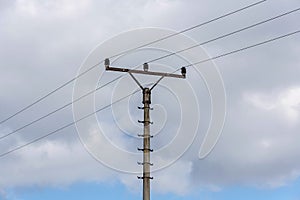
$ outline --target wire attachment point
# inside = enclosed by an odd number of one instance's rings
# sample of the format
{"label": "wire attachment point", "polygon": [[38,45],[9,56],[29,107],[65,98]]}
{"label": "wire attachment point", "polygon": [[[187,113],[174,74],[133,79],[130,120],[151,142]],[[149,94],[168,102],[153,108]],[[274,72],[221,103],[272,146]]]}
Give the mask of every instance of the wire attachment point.
{"label": "wire attachment point", "polygon": [[149,108],[151,110],[155,110],[153,108],[149,107],[142,107],[138,106],[138,109],[142,109]]}
{"label": "wire attachment point", "polygon": [[147,148],[137,148],[138,151],[144,151],[142,152],[146,151],[153,152],[153,149]]}
{"label": "wire attachment point", "polygon": [[149,138],[147,137],[153,138],[155,136],[151,135],[138,134],[138,137]]}
{"label": "wire attachment point", "polygon": [[144,121],[138,120],[138,123],[142,123],[145,124],[146,123],[153,124],[153,122],[149,121]]}
{"label": "wire attachment point", "polygon": [[143,165],[147,164],[151,166],[153,166],[153,163],[147,162],[137,162],[138,165]]}
{"label": "wire attachment point", "polygon": [[143,177],[137,176],[138,179],[153,179],[153,177]]}

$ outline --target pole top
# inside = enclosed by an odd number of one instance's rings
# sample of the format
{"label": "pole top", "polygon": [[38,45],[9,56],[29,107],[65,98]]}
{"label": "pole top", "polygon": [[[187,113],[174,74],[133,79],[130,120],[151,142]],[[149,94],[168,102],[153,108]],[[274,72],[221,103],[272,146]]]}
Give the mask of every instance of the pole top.
{"label": "pole top", "polygon": [[185,77],[186,71],[185,67],[184,69],[185,69],[182,74],[168,73],[163,72],[149,71],[149,67],[148,63],[144,63],[143,66],[143,70],[139,70],[126,68],[112,67],[110,66],[110,62],[108,58],[106,58],[104,62],[105,68],[108,71],[125,72],[133,74],[140,74],[149,75],[165,77],[182,78],[187,78]]}

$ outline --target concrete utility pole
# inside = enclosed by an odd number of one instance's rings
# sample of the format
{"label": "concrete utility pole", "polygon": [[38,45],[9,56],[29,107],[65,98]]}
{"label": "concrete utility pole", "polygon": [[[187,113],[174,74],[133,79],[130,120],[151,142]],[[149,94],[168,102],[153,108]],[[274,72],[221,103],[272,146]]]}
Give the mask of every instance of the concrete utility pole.
{"label": "concrete utility pole", "polygon": [[[150,175],[150,168],[153,164],[150,161],[150,153],[154,151],[151,149],[150,140],[153,136],[150,135],[150,124],[153,124],[150,120],[150,115],[151,93],[152,89],[165,77],[182,78],[186,78],[186,71],[185,67],[181,68],[181,75],[179,74],[155,72],[148,71],[149,67],[147,63],[143,64],[144,70],[137,70],[125,68],[110,67],[110,63],[109,59],[105,59],[105,69],[108,71],[125,72],[129,74],[141,89],[143,93],[143,107],[137,107],[144,110],[144,121],[137,121],[144,124],[144,130],[143,134],[139,134],[138,136],[143,138],[143,148],[138,148],[139,151],[143,151],[143,163],[138,162],[138,164],[143,165],[143,176],[138,178],[143,180],[143,200],[150,200],[150,179],[154,179]],[[146,87],[144,88],[139,82],[132,74],[142,74],[147,75],[160,76],[157,82],[150,88]]]}

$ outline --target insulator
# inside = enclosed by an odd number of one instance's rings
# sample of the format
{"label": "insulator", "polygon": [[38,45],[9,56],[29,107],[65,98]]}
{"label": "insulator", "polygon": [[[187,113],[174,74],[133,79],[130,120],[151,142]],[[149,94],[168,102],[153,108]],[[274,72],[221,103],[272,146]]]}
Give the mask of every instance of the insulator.
{"label": "insulator", "polygon": [[109,67],[110,65],[110,61],[107,57],[104,62],[105,67]]}
{"label": "insulator", "polygon": [[186,69],[187,68],[183,67],[181,69],[181,73],[184,77],[186,74]]}
{"label": "insulator", "polygon": [[144,63],[143,66],[144,71],[148,71],[149,67],[148,63]]}

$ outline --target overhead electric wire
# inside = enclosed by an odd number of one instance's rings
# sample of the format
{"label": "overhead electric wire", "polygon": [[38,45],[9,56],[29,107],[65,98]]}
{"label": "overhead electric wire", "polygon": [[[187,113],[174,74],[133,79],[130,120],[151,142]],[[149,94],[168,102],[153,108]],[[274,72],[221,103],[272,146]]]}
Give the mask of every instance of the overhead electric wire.
{"label": "overhead electric wire", "polygon": [[106,83],[105,84],[98,87],[94,90],[91,91],[81,96],[73,101],[70,102],[58,108],[51,112],[47,113],[47,114],[40,117],[18,128],[4,135],[0,136],[0,140],[5,138],[27,127],[38,122],[39,121],[50,116],[59,111],[62,110],[67,107],[75,103],[89,95],[94,93],[96,91],[100,89],[121,78],[121,76],[118,76],[118,77]]}
{"label": "overhead electric wire", "polygon": [[[229,16],[258,5],[267,1],[268,0],[262,0],[257,2],[256,2],[236,10],[220,16],[207,21],[194,26],[190,27],[178,32],[169,35],[153,41],[128,50],[122,52],[114,55],[109,58],[113,58],[136,50],[147,46],[175,36],[180,34],[208,24],[216,21]],[[88,72],[95,68],[101,63],[105,60],[101,60],[103,61],[99,62],[76,76],[50,92],[34,101],[8,117],[0,121],[0,125],[30,108],[36,104],[44,100],[45,99],[58,91],[71,83]]]}
{"label": "overhead electric wire", "polygon": [[221,19],[237,13],[255,6],[265,2],[268,0],[262,0],[257,2],[256,2],[236,10],[212,19],[194,26],[190,27],[180,31],[166,36],[148,43],[144,44],[139,46],[122,52],[111,57],[110,58],[116,57],[136,50],[156,43],[178,35],[203,26],[219,20]]}
{"label": "overhead electric wire", "polygon": [[156,61],[172,56],[185,51],[201,46],[217,40],[233,35],[244,31],[258,26],[274,20],[291,14],[296,12],[300,10],[300,8],[298,8],[281,14],[267,19],[251,25],[234,31],[217,37],[213,39],[200,43],[194,45],[184,49],[171,53],[165,55],[148,61],[147,63],[155,62]]}
{"label": "overhead electric wire", "polygon": [[[123,100],[139,91],[139,90],[136,91],[128,95],[121,98],[113,103],[99,109],[94,112],[83,117],[78,120],[68,124],[51,132],[47,134],[37,138],[25,144],[19,146],[8,151],[4,153],[0,154],[0,157],[3,157],[7,155],[25,147],[45,138],[58,132],[72,125],[89,117],[90,116],[103,110],[110,107],[112,105]],[[296,34],[300,33],[300,30],[298,30],[290,33],[266,40],[262,42],[258,43],[248,46],[229,52],[221,54],[217,56],[211,57],[213,58],[203,60],[185,66],[183,67],[188,67],[196,65],[227,56],[252,48],[266,44],[281,39],[289,37]]]}
{"label": "overhead electric wire", "polygon": [[197,62],[195,62],[191,64],[183,66],[181,67],[188,67],[200,64],[213,60],[215,60],[222,57],[228,56],[232,54],[233,54],[249,49],[265,44],[281,39],[292,36],[293,35],[300,33],[300,30],[299,30],[287,34],[276,37],[265,41],[248,46],[242,48],[229,52],[215,56],[211,58],[202,60]]}
{"label": "overhead electric wire", "polygon": [[[146,63],[149,63],[160,60],[164,58],[172,56],[177,54],[209,43],[236,34],[241,32],[255,27],[266,23],[274,20],[288,15],[298,11],[300,10],[300,8],[295,9],[273,17],[267,19],[243,28],[234,31],[203,42],[175,52],[165,55],[149,61]],[[45,115],[34,120],[29,123],[22,126],[2,136],[0,136],[0,140],[9,136],[43,119],[67,107],[91,94],[92,94],[96,91],[110,84],[124,76],[125,75],[121,75],[97,88],[96,89],[91,91],[69,103],[65,104],[64,106],[60,107],[53,111]]]}
{"label": "overhead electric wire", "polygon": [[117,100],[112,103],[105,106],[77,120],[67,124],[45,135],[39,137],[29,142],[19,146],[7,151],[7,152],[0,154],[0,157],[3,157],[18,150],[30,145],[41,140],[54,134],[75,124],[95,114],[108,108],[116,103],[117,103],[131,96],[139,91],[140,90],[136,90],[136,91]]}

